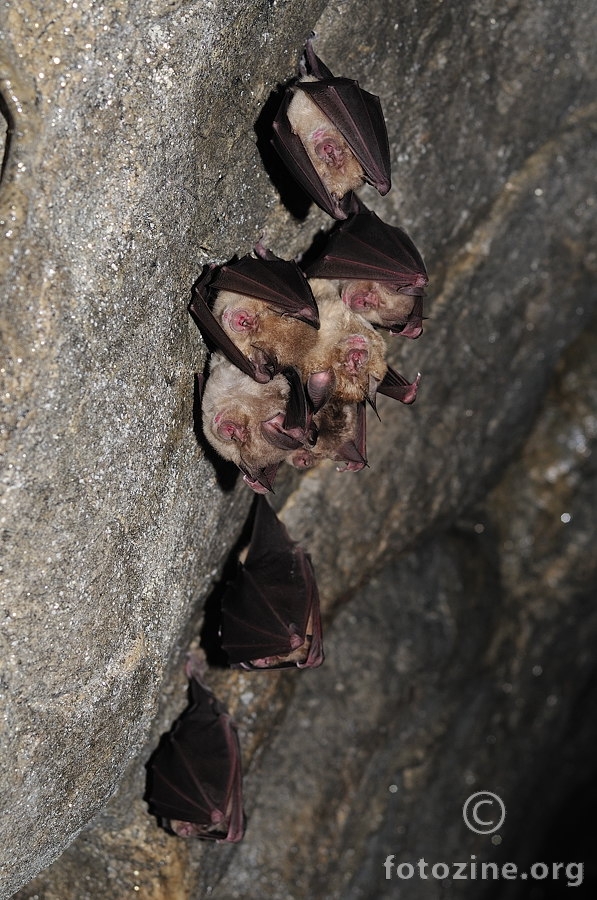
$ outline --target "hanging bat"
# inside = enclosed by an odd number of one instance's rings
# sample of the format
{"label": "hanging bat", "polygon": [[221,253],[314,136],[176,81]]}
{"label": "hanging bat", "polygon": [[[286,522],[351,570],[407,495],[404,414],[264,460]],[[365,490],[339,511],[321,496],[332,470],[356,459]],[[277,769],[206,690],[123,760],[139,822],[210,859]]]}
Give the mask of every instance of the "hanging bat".
{"label": "hanging bat", "polygon": [[366,422],[364,402],[348,404],[332,399],[313,418],[312,427],[312,446],[306,445],[290,453],[287,459],[296,469],[311,469],[323,459],[329,459],[341,464],[337,466],[337,470],[358,471],[367,466],[366,449]]}
{"label": "hanging bat", "polygon": [[[278,367],[289,366],[299,368],[302,360],[317,340],[317,331],[320,327],[318,309],[308,282],[296,263],[282,260],[257,243],[255,250],[259,258],[245,257],[236,264],[222,267],[209,282],[208,291],[213,298],[213,315],[227,336],[236,346],[259,370],[264,362],[276,360]],[[226,354],[226,346],[220,347]]]}
{"label": "hanging bat", "polygon": [[[261,383],[268,381],[279,371],[278,358],[272,349],[287,331],[295,343],[302,334],[305,341],[313,340],[313,330],[319,327],[318,310],[307,280],[296,263],[279,258],[258,243],[255,248],[256,256],[247,255],[233,263],[218,267],[214,265],[207,266],[193,288],[193,300],[188,308],[205,336],[216,346],[243,372]],[[213,312],[209,301],[213,299]]]}
{"label": "hanging bat", "polygon": [[423,297],[428,278],[422,258],[409,236],[400,228],[388,225],[359,201],[353,204],[356,211],[347,221],[340,224],[329,236],[324,253],[306,269],[307,278],[320,278],[335,279],[340,287],[343,302],[375,325],[409,338],[419,337],[422,332]]}
{"label": "hanging bat", "polygon": [[202,402],[203,431],[207,440],[223,458],[235,463],[243,473],[244,480],[256,493],[271,491],[278,467],[289,451],[297,449],[307,440],[307,407],[301,378],[293,369],[286,369],[263,385],[241,371],[220,353],[212,354],[210,362],[210,372],[204,387]]}
{"label": "hanging bat", "polygon": [[221,842],[238,842],[243,838],[245,827],[242,799],[242,778],[240,749],[236,726],[222,705],[200,680],[200,667],[192,657],[187,666],[191,701],[170,732],[163,737],[148,766],[148,788],[146,796],[150,811],[160,819],[162,825],[181,837],[193,837]]}
{"label": "hanging bat", "polygon": [[345,219],[350,212],[352,192],[366,182],[372,185],[384,196],[390,189],[390,158],[387,132],[379,98],[361,89],[356,81],[335,76],[315,54],[309,38],[305,47],[300,80],[288,89],[273,125],[273,144],[291,173],[318,205],[334,218]]}
{"label": "hanging bat", "polygon": [[289,667],[308,668],[320,666],[324,660],[318,592],[310,558],[300,546],[291,540],[286,529],[264,497],[255,497],[255,515],[250,542],[244,562],[240,562],[235,580],[228,587],[222,600],[221,643],[232,665],[245,669],[256,669]]}
{"label": "hanging bat", "polygon": [[317,342],[303,361],[302,370],[307,392],[314,405],[316,411],[324,405],[320,401],[322,393],[327,400],[332,396],[343,403],[357,403],[366,399],[374,405],[377,386],[384,378],[387,367],[385,359],[386,345],[383,339],[368,322],[341,303],[338,291],[331,282],[323,279],[311,279],[310,284],[315,295],[320,313],[320,329]]}

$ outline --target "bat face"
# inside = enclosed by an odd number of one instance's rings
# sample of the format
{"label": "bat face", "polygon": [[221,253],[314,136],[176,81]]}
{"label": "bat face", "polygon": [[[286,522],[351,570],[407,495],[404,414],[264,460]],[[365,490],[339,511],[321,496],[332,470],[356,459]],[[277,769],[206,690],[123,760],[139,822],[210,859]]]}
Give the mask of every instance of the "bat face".
{"label": "bat face", "polygon": [[213,313],[225,332],[245,356],[258,365],[262,357],[275,358],[281,366],[289,365],[300,368],[305,356],[317,341],[318,331],[311,325],[298,318],[277,313],[260,300],[228,291],[219,291],[214,302]]}
{"label": "bat face", "polygon": [[150,811],[177,835],[221,842],[238,842],[243,838],[245,825],[242,804],[242,774],[239,742],[235,724],[216,698],[201,682],[196,668],[191,664],[187,671],[190,681],[191,704],[179,718],[171,731],[163,737],[148,766],[148,790],[147,795]]}
{"label": "bat face", "polygon": [[361,315],[371,323],[388,330],[393,334],[400,334],[412,338],[419,337],[422,332],[422,298],[418,296],[411,296],[400,291],[396,291],[382,282],[362,280],[340,281],[342,301],[352,310]]}
{"label": "bat face", "polygon": [[343,304],[337,291],[330,282],[320,279],[311,279],[310,282],[319,306],[321,324],[318,342],[306,359],[306,369],[310,374],[331,369],[334,376],[334,397],[345,403],[357,403],[367,398],[373,399],[377,385],[384,378],[387,366],[385,360],[386,346],[383,339],[370,324]]}
{"label": "bat face", "polygon": [[351,210],[352,192],[366,181],[384,195],[390,188],[390,163],[387,133],[379,98],[362,90],[356,81],[345,78],[336,78],[317,57],[308,41],[305,50],[302,78],[287,93],[274,122],[273,144],[291,172],[315,201],[334,218],[345,220]]}
{"label": "bat face", "polygon": [[286,529],[263,497],[257,497],[255,516],[251,539],[244,563],[239,564],[236,578],[225,593],[222,603],[221,635],[223,648],[228,655],[231,664],[246,669],[257,669],[290,667],[309,668],[321,665],[323,658],[319,597],[311,563],[307,554],[291,540]]}
{"label": "bat face", "polygon": [[222,457],[236,464],[244,474],[246,482],[256,491],[272,489],[268,472],[274,472],[289,450],[296,449],[306,440],[305,424],[288,424],[287,415],[292,390],[287,378],[279,374],[266,384],[260,384],[241,372],[221,354],[213,354],[209,373],[203,394],[202,409],[204,434],[209,442]]}

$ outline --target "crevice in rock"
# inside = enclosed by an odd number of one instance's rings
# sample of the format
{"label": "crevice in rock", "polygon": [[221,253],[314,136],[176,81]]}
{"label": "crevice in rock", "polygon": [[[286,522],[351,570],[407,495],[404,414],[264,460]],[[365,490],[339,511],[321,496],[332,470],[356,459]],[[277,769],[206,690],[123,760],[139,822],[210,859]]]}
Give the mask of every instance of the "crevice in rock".
{"label": "crevice in rock", "polygon": [[8,161],[12,139],[14,132],[14,124],[12,114],[5,98],[0,91],[0,183],[2,182]]}

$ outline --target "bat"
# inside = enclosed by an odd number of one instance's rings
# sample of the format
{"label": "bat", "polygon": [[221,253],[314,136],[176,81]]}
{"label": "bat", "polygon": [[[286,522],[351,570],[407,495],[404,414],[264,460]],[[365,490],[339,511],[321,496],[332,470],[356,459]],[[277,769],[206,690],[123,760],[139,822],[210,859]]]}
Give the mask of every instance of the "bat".
{"label": "bat", "polygon": [[[225,334],[241,353],[259,370],[275,361],[274,367],[293,366],[298,368],[306,355],[316,342],[320,325],[318,309],[309,284],[301,273],[305,287],[309,294],[311,306],[304,308],[309,310],[310,318],[305,315],[295,315],[291,312],[281,312],[260,298],[243,294],[227,289],[218,289],[213,304],[213,314]],[[217,289],[222,283],[226,284],[230,279],[217,277],[212,283],[212,288]],[[225,345],[219,344],[220,348],[228,355]]]}
{"label": "bat", "polygon": [[255,516],[246,558],[239,565],[235,580],[229,585],[222,599],[221,638],[222,646],[233,666],[246,669],[280,668],[294,666],[301,668],[319,667],[324,659],[318,591],[310,558],[300,546],[291,540],[285,527],[278,518],[265,497],[258,495],[255,499]]}
{"label": "bat", "polygon": [[202,333],[215,347],[219,348],[228,360],[246,375],[259,383],[266,383],[274,377],[278,370],[277,361],[274,357],[265,357],[263,353],[255,353],[253,359],[248,358],[224,330],[213,314],[207,302],[209,286],[217,267],[209,264],[193,287],[193,298],[189,306],[189,311]]}
{"label": "bat", "polygon": [[146,796],[151,813],[158,817],[162,825],[181,837],[193,837],[221,842],[239,842],[243,838],[245,827],[242,799],[242,778],[240,749],[236,726],[223,706],[201,681],[200,665],[191,657],[186,669],[189,680],[190,704],[179,718],[170,732],[163,737],[148,766],[148,788]]}
{"label": "bat", "polygon": [[385,376],[387,367],[385,359],[386,345],[383,339],[367,321],[340,302],[340,295],[332,283],[323,279],[311,279],[310,284],[316,298],[320,313],[320,329],[317,341],[302,363],[302,370],[308,396],[311,400],[316,411],[322,407],[321,396],[327,401],[331,396],[345,403],[357,403],[365,399],[374,404],[377,387]]}
{"label": "bat", "polygon": [[338,280],[343,302],[375,325],[409,338],[419,337],[422,332],[423,295],[429,279],[422,258],[413,242],[404,230],[387,224],[357,200],[353,205],[356,212],[346,221],[341,223],[329,236],[323,254],[306,268],[307,278],[325,278]]}
{"label": "bat", "polygon": [[210,361],[210,372],[203,391],[202,406],[203,431],[207,440],[223,458],[235,463],[242,472],[245,482],[255,491],[260,493],[270,491],[279,465],[290,450],[298,449],[307,439],[307,406],[301,378],[296,371],[289,368],[276,375],[267,383],[259,383],[241,371],[220,353],[214,353]]}
{"label": "bat", "polygon": [[296,468],[301,469],[312,468],[325,458],[345,465],[337,465],[337,470],[359,471],[367,465],[366,450],[366,422],[364,402],[348,404],[332,399],[313,417],[312,432],[312,447],[304,446],[289,454],[287,461]]}
{"label": "bat", "polygon": [[[247,255],[233,263],[219,267],[214,265],[207,266],[193,288],[193,297],[189,310],[204,335],[216,346],[243,372],[261,383],[268,382],[280,369],[277,356],[272,349],[278,335],[298,333],[306,341],[311,340],[312,331],[305,323],[315,329],[319,327],[318,310],[307,280],[295,262],[283,260],[259,244],[255,247],[256,257]],[[214,310],[209,307],[214,298]]]}
{"label": "bat", "polygon": [[390,158],[387,131],[379,98],[363,90],[355,80],[335,76],[316,55],[309,38],[306,44],[299,81],[289,87],[273,123],[273,145],[291,173],[318,205],[335,219],[346,219],[351,208],[352,192],[366,182],[372,185],[384,196],[390,189]]}

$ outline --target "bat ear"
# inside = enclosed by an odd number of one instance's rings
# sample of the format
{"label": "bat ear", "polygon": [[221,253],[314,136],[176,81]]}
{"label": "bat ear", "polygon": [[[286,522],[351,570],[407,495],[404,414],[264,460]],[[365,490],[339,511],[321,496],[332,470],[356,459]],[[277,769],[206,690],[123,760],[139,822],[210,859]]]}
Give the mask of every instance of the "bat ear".
{"label": "bat ear", "polygon": [[386,374],[384,378],[378,387],[378,392],[397,400],[407,405],[411,404],[415,401],[421,379],[420,372],[413,383],[409,383],[406,378],[391,367],[389,365]]}
{"label": "bat ear", "polygon": [[354,438],[346,441],[337,448],[337,461],[346,462],[346,469],[352,471],[358,471],[368,466],[366,448],[366,406],[363,400],[356,405],[356,418],[354,434]]}
{"label": "bat ear", "polygon": [[290,389],[283,425],[284,429],[288,431],[300,430],[305,435],[307,428],[307,420],[308,414],[306,397],[301,377],[296,368],[289,366],[283,369],[282,373],[289,383]]}
{"label": "bat ear", "polygon": [[308,377],[306,388],[314,413],[318,412],[326,404],[333,394],[336,382],[336,378],[333,369],[329,369],[314,373]]}
{"label": "bat ear", "polygon": [[255,379],[262,383],[270,382],[280,370],[279,364],[277,358],[273,353],[269,353],[266,349],[252,345],[252,359],[255,369]]}
{"label": "bat ear", "polygon": [[370,374],[368,384],[368,393],[365,399],[369,404],[379,419],[379,414],[376,405],[376,395],[382,382]]}

